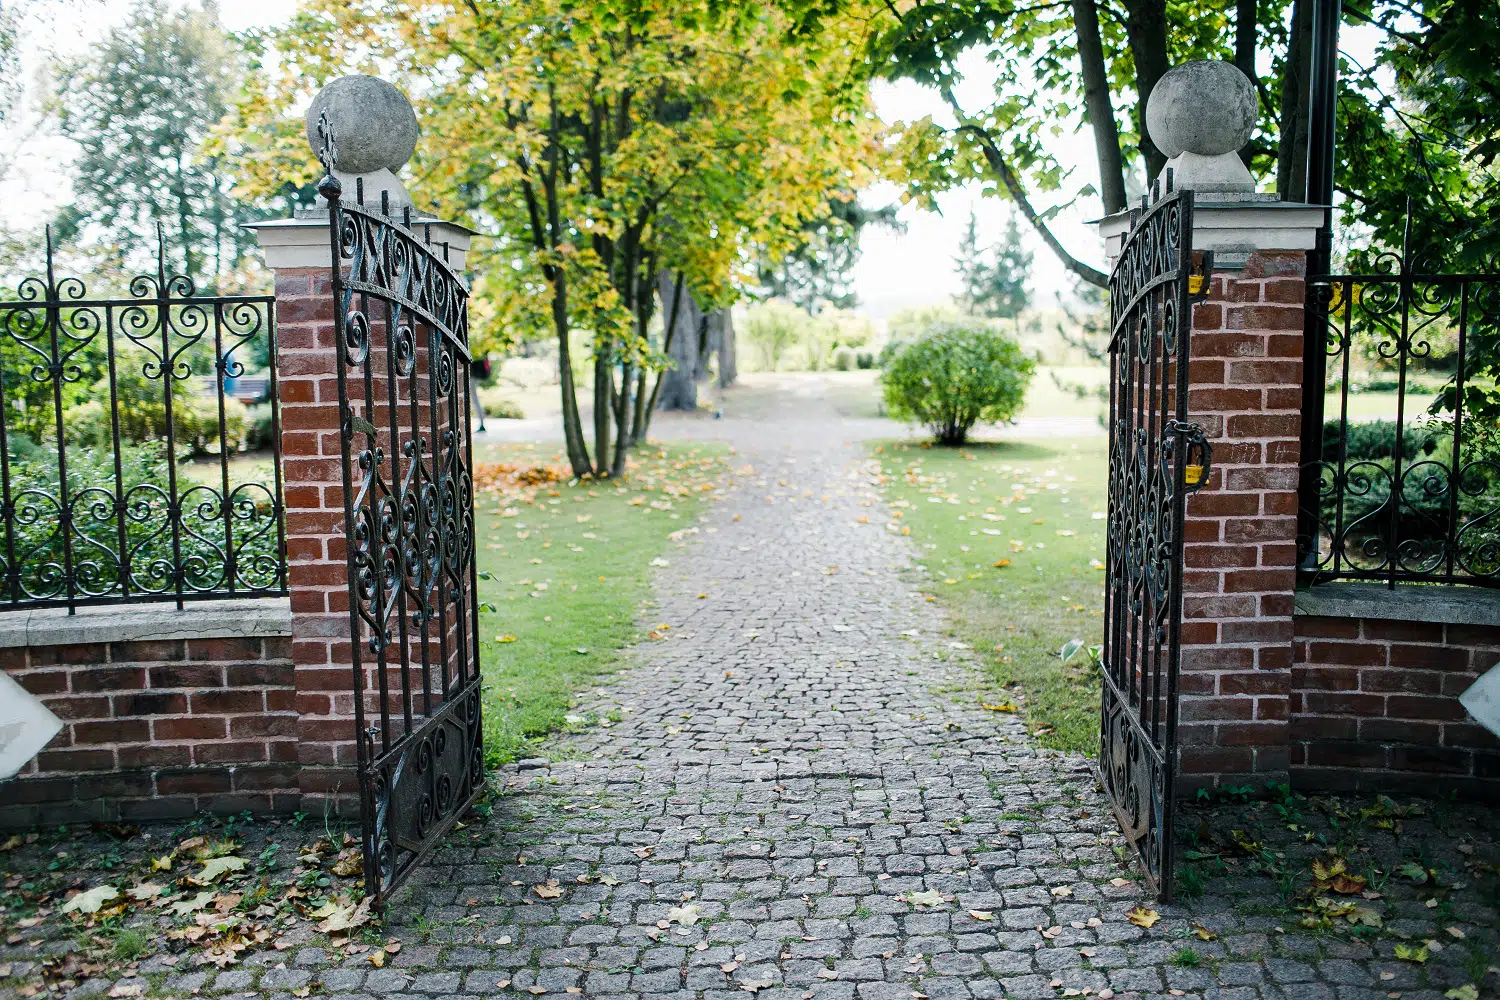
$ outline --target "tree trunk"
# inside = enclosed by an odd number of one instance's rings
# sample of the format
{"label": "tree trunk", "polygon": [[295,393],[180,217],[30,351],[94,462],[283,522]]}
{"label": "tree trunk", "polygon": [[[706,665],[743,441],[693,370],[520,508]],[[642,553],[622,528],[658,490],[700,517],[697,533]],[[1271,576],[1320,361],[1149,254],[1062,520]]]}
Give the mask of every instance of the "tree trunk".
{"label": "tree trunk", "polygon": [[1165,0],[1126,0],[1126,31],[1136,70],[1137,107],[1135,124],[1139,135],[1139,149],[1145,161],[1148,183],[1159,176],[1167,160],[1151,139],[1146,124],[1146,109],[1150,94],[1168,68]]}
{"label": "tree trunk", "polygon": [[[674,327],[665,335],[669,343],[666,351],[673,366],[662,374],[657,405],[664,410],[695,410],[697,403],[697,385],[699,350],[699,332],[703,317],[690,292],[684,291],[680,296],[680,303],[673,321]],[[672,295],[678,277],[663,270],[659,280],[660,292],[664,300]]]}
{"label": "tree trunk", "polygon": [[593,416],[595,443],[594,449],[595,475],[600,478],[607,476],[610,463],[611,424],[613,413],[613,392],[614,386],[610,354],[607,350],[601,350],[594,360],[594,411]]}
{"label": "tree trunk", "polygon": [[[1253,89],[1258,90],[1255,60],[1257,36],[1257,0],[1237,0],[1236,9],[1236,20],[1234,64],[1250,81]],[[1240,150],[1240,155],[1247,168],[1251,165],[1254,154],[1252,144],[1248,144]]]}
{"label": "tree trunk", "polygon": [[719,345],[719,335],[721,324],[718,318],[721,309],[706,313],[700,313],[698,333],[698,354],[695,371],[696,381],[704,384],[708,381],[714,358]]}
{"label": "tree trunk", "polygon": [[732,313],[728,308],[717,311],[721,324],[718,337],[718,383],[721,388],[733,385],[738,380],[735,332],[732,319]]}
{"label": "tree trunk", "polygon": [[[676,339],[675,334],[678,329],[678,320],[685,297],[685,280],[679,275],[674,279],[668,279],[666,271],[657,275],[664,291],[666,281],[671,280],[672,290],[669,304],[665,301],[663,342],[662,353],[670,355]],[[659,372],[649,396],[644,393],[645,374],[643,370],[641,388],[644,405],[639,404],[641,416],[637,423],[636,443],[644,442],[648,433],[651,421],[657,408],[666,372]]]}
{"label": "tree trunk", "polygon": [[1108,76],[1100,36],[1096,0],[1072,0],[1078,49],[1084,84],[1086,110],[1093,134],[1100,175],[1100,192],[1106,216],[1125,210],[1127,202],[1118,128],[1108,84]]}
{"label": "tree trunk", "polygon": [[552,308],[554,325],[558,338],[558,368],[566,449],[574,476],[580,478],[593,470],[583,434],[572,369],[569,336],[570,332],[566,300],[566,273],[558,269],[553,272],[554,291]]}
{"label": "tree trunk", "polygon": [[615,425],[615,442],[613,458],[609,472],[612,477],[622,476],[625,471],[627,454],[631,441],[631,434],[632,392],[635,382],[634,365],[626,364],[623,368],[620,386],[616,396],[614,411]]}
{"label": "tree trunk", "polygon": [[1280,139],[1278,153],[1277,190],[1282,201],[1304,202],[1307,195],[1307,155],[1309,134],[1312,0],[1294,0],[1290,39],[1284,70],[1281,99]]}

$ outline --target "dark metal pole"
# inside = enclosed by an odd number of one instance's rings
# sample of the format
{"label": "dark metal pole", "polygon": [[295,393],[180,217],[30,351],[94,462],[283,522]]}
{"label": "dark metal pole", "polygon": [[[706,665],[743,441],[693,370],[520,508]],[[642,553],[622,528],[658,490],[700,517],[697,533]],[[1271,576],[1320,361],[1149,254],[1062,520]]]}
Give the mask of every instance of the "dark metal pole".
{"label": "dark metal pole", "polygon": [[1305,308],[1303,392],[1302,405],[1299,538],[1303,546],[1301,566],[1309,571],[1318,565],[1319,484],[1321,480],[1322,437],[1326,383],[1328,287],[1315,282],[1330,272],[1332,239],[1339,25],[1341,18],[1341,0],[1312,0],[1307,197],[1310,204],[1324,206],[1324,219],[1307,260],[1308,283]]}

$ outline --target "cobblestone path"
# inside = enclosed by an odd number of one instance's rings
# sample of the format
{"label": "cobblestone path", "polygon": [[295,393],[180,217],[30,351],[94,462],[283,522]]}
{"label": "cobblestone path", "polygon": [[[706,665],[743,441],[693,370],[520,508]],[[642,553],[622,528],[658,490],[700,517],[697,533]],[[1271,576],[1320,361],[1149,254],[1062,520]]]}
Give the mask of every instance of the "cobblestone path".
{"label": "cobblestone path", "polygon": [[[289,950],[249,953],[242,964],[218,973],[157,955],[139,964],[153,998],[199,995],[340,1000],[587,995],[607,1000],[1444,1000],[1444,991],[1482,980],[1489,996],[1496,950],[1496,813],[1403,810],[1366,847],[1349,830],[1360,823],[1332,800],[1302,801],[1310,816],[1249,822],[1234,817],[1195,815],[1188,823],[1246,827],[1300,843],[1318,829],[1356,858],[1352,864],[1394,873],[1411,856],[1432,867],[1432,882],[1381,878],[1388,922],[1378,937],[1355,939],[1342,923],[1306,932],[1266,875],[1218,875],[1190,906],[1163,907],[1150,929],[1125,917],[1138,904],[1152,905],[1116,853],[1117,833],[1085,760],[1038,750],[1012,716],[982,709],[971,654],[944,633],[944,619],[903,574],[916,550],[891,533],[862,447],[842,438],[847,428],[815,394],[795,401],[802,418],[686,424],[678,431],[728,437],[738,446],[738,486],[668,554],[649,622],[669,624],[607,685],[586,693],[580,730],[547,745],[547,756],[508,767],[492,813],[452,835],[392,907],[386,929],[403,943],[383,968],[303,932]],[[109,974],[86,980],[72,995],[130,997],[144,994]],[[1393,949],[1424,945],[1422,964],[1396,960]],[[1312,806],[1348,821],[1331,827]]]}
{"label": "cobblestone path", "polygon": [[[448,850],[428,867],[395,920],[431,928],[432,945],[404,949],[391,970],[352,974],[348,985],[369,992],[492,995],[497,988],[595,995],[794,998],[1053,997],[1067,990],[1164,992],[1163,950],[1134,963],[1122,945],[1144,933],[1118,916],[1139,893],[1109,885],[1122,871],[1106,844],[1112,827],[1084,761],[1037,751],[1014,719],[978,707],[966,653],[943,635],[944,619],[898,574],[910,555],[910,541],[889,534],[864,452],[841,441],[837,417],[805,399],[805,421],[747,427],[736,460],[754,467],[661,570],[652,622],[671,624],[665,639],[643,645],[629,671],[579,706],[607,722],[555,743],[552,758],[506,769],[507,794],[490,821],[504,832],[490,847]],[[939,906],[913,906],[899,897],[921,891],[941,893]],[[560,898],[542,899],[534,887],[555,879]],[[1172,982],[1196,985],[1201,976],[1172,974]]]}

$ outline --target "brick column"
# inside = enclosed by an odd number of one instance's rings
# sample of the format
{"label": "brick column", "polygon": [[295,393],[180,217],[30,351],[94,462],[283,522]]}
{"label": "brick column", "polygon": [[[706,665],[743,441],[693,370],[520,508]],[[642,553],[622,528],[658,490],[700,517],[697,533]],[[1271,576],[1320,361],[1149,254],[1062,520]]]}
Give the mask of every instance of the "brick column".
{"label": "brick column", "polygon": [[278,374],[280,395],[289,584],[293,622],[292,653],[298,714],[298,754],[303,812],[321,812],[331,796],[334,809],[350,805],[356,792],[354,727],[342,478],[338,422],[337,355],[334,342],[332,289],[328,267],[275,268]]}
{"label": "brick column", "polygon": [[1242,272],[1214,274],[1208,298],[1193,308],[1189,400],[1190,418],[1202,424],[1213,444],[1213,470],[1206,488],[1189,498],[1185,531],[1183,591],[1184,595],[1179,714],[1180,773],[1186,786],[1287,781],[1296,547],[1305,253],[1262,251],[1252,254]]}
{"label": "brick column", "polygon": [[[277,334],[276,359],[281,406],[282,454],[297,721],[297,756],[303,812],[357,811],[357,758],[337,380],[340,355],[335,342],[329,223],[325,214],[304,213],[298,218],[253,224],[267,263],[275,276]],[[471,229],[421,216],[416,221],[424,237],[443,246],[454,269],[464,268]],[[377,371],[384,363],[383,326],[378,314],[371,324]],[[366,663],[367,712],[376,713],[377,670]],[[416,364],[418,379],[425,379],[426,351],[418,338]],[[396,454],[387,437],[383,442],[388,456]],[[345,184],[346,192],[357,187],[352,177]],[[384,414],[374,421],[384,427]]]}

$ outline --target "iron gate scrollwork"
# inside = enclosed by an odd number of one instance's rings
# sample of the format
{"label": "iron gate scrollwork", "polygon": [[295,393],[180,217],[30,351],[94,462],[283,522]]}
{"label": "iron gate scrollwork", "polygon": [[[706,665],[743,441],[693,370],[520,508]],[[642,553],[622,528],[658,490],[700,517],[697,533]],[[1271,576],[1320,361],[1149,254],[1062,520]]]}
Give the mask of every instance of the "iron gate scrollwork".
{"label": "iron gate scrollwork", "polygon": [[325,117],[319,124],[326,175],[318,185],[329,210],[350,611],[351,650],[367,896],[381,906],[484,789],[472,480],[467,288],[445,260],[446,246],[433,246],[407,210],[394,219],[384,198],[379,209],[364,205],[362,188],[351,205],[334,174],[334,138]]}
{"label": "iron gate scrollwork", "polygon": [[1188,370],[1192,299],[1207,282],[1208,255],[1199,255],[1196,274],[1192,250],[1192,192],[1168,193],[1131,216],[1131,226],[1110,278],[1111,309],[1108,526],[1101,706],[1100,775],[1122,831],[1138,853],[1148,882],[1162,899],[1171,897],[1171,828],[1175,763],[1185,497],[1207,483],[1212,451],[1200,427],[1188,421]]}

